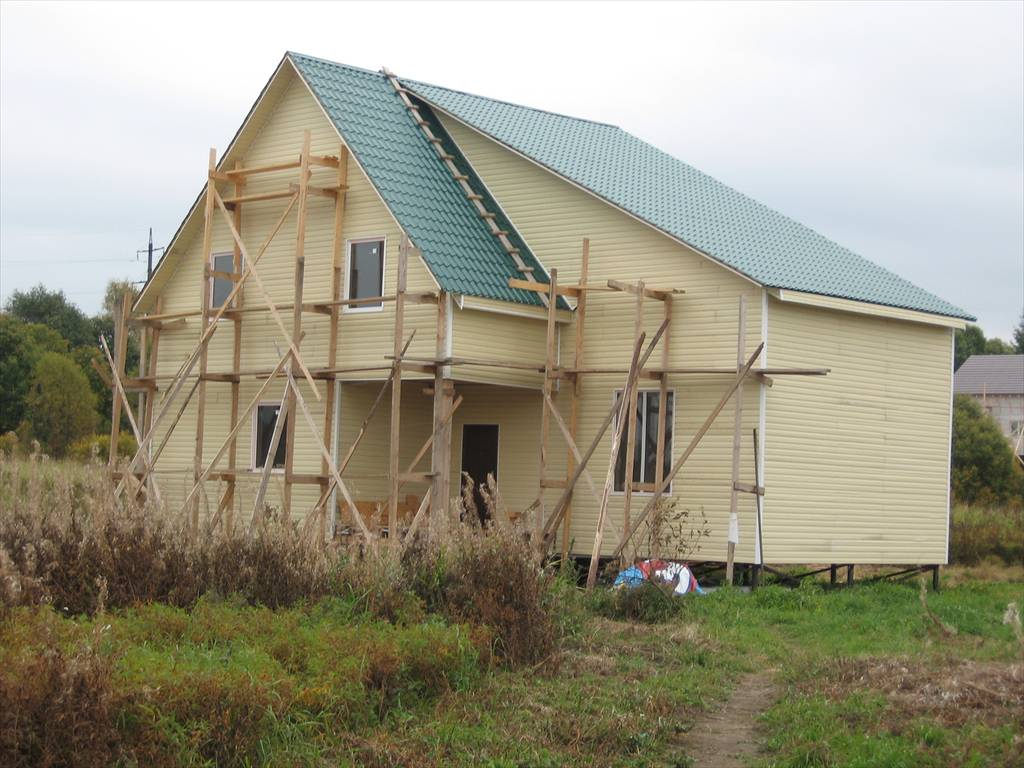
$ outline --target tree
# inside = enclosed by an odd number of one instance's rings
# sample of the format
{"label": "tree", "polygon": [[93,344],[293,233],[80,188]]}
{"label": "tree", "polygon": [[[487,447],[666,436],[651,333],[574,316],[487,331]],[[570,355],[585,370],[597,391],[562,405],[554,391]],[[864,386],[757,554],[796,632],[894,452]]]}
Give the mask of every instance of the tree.
{"label": "tree", "polygon": [[1022,313],[1020,321],[1013,333],[1013,337],[1016,354],[1024,354],[1024,313]]}
{"label": "tree", "polygon": [[67,342],[54,330],[42,325],[24,323],[5,313],[0,313],[0,434],[16,429],[25,415],[25,402],[35,364],[44,352],[64,353],[67,349]]}
{"label": "tree", "polygon": [[6,310],[14,317],[26,323],[34,323],[46,325],[53,329],[66,339],[72,347],[95,344],[92,321],[75,305],[68,300],[62,291],[49,291],[41,283],[27,292],[14,291],[7,303]]}
{"label": "tree", "polygon": [[32,436],[37,439],[52,456],[62,456],[70,444],[82,437],[93,433],[97,423],[96,398],[83,371],[68,356],[52,352],[45,352],[36,363],[33,373],[30,390],[26,399],[26,413]]}
{"label": "tree", "polygon": [[954,497],[962,503],[987,505],[998,504],[1024,504],[1024,473],[1013,455],[1013,449],[997,424],[976,399],[968,395],[957,395],[954,402],[951,480]]}
{"label": "tree", "polygon": [[1016,350],[1014,346],[1001,339],[993,337],[985,340],[984,354],[991,355],[997,355],[1014,354]]}
{"label": "tree", "polygon": [[955,331],[954,354],[954,369],[958,369],[972,355],[984,353],[986,340],[983,332],[980,326],[969,324],[964,329]]}

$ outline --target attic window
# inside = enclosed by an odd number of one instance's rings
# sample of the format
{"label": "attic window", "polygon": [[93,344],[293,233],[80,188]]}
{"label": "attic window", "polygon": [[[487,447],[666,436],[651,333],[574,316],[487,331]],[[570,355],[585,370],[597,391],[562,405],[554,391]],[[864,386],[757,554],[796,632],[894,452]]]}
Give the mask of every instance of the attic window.
{"label": "attic window", "polygon": [[211,254],[211,278],[210,309],[218,309],[224,304],[234,287],[235,281],[227,275],[234,275],[234,254],[229,252]]}
{"label": "attic window", "polygon": [[[383,283],[386,243],[383,237],[365,238],[348,242],[348,259],[346,289],[346,299],[371,299],[383,296]],[[347,305],[345,311],[351,312],[366,311],[380,311],[384,308],[381,300]]]}

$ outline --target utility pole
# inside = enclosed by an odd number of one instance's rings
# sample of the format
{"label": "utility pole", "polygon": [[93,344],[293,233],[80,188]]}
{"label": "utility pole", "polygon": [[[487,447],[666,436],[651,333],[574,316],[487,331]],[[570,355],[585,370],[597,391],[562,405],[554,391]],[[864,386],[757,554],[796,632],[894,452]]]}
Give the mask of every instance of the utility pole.
{"label": "utility pole", "polygon": [[154,251],[164,251],[166,247],[159,247],[154,249],[153,242],[152,228],[150,226],[149,231],[148,246],[145,251],[141,250],[137,251],[137,255],[146,252],[147,254],[147,282],[151,279],[153,271],[153,259]]}

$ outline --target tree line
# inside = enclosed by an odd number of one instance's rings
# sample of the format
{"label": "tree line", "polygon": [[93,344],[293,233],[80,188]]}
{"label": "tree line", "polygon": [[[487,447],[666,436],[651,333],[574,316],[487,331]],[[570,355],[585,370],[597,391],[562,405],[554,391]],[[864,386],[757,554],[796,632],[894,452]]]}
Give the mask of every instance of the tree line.
{"label": "tree line", "polygon": [[[109,372],[109,366],[99,346],[99,338],[102,334],[112,343],[115,317],[125,294],[133,301],[137,291],[131,282],[113,279],[108,284],[100,313],[92,316],[86,314],[60,291],[50,291],[41,284],[27,291],[14,291],[0,314],[0,447],[9,452],[17,447],[25,451],[35,440],[47,454],[56,457],[71,455],[85,458],[94,450],[106,453],[111,423],[112,390],[100,371]],[[139,354],[137,334],[129,331],[126,370],[137,369]],[[122,430],[125,449],[133,442],[129,429],[127,436]]]}

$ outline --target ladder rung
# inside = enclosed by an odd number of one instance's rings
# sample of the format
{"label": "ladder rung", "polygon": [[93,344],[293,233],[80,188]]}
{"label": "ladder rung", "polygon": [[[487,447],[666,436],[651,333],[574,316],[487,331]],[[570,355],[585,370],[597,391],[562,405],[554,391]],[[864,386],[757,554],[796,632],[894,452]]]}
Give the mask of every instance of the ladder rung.
{"label": "ladder rung", "polygon": [[479,213],[479,217],[486,219],[495,219],[495,214],[491,212],[487,211],[483,211]]}
{"label": "ladder rung", "polygon": [[506,249],[508,254],[519,254],[521,250],[515,247],[511,247]]}
{"label": "ladder rung", "polygon": [[531,273],[535,271],[535,267],[524,266],[520,266],[522,267],[517,267],[518,271],[525,273]]}
{"label": "ladder rung", "polygon": [[457,181],[468,181],[468,176],[463,174],[453,174],[453,178]]}
{"label": "ladder rung", "polygon": [[467,199],[471,200],[475,200],[480,201],[484,199],[481,195],[474,193],[470,193],[466,195]]}
{"label": "ladder rung", "polygon": [[508,237],[509,233],[508,231],[502,230],[498,229],[500,230],[492,231],[493,236],[497,236],[499,237],[504,236]]}
{"label": "ladder rung", "polygon": [[443,143],[441,138],[435,137],[429,137],[428,140],[429,141],[438,145],[440,145]]}
{"label": "ladder rung", "polygon": [[440,158],[444,161],[454,161],[455,157],[454,156],[447,153],[441,153]]}

